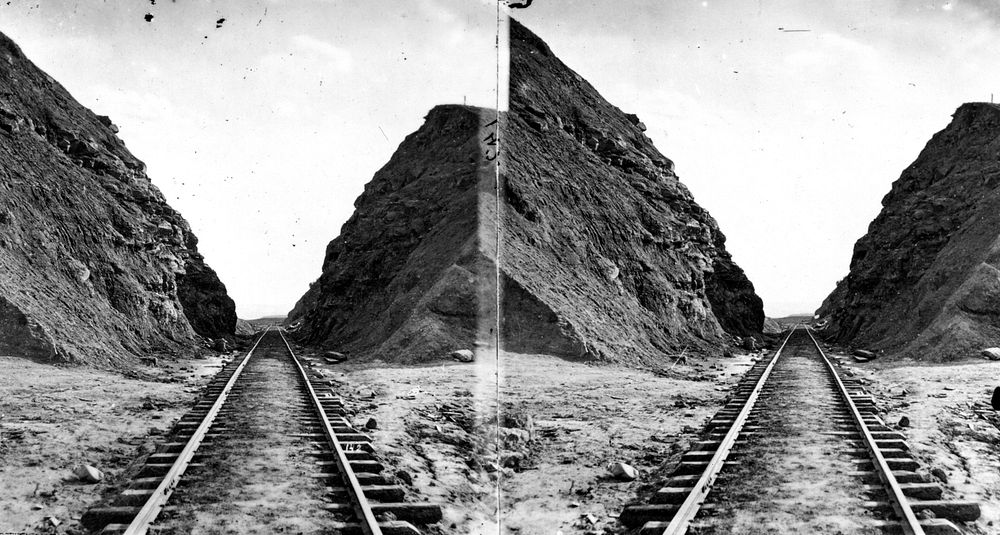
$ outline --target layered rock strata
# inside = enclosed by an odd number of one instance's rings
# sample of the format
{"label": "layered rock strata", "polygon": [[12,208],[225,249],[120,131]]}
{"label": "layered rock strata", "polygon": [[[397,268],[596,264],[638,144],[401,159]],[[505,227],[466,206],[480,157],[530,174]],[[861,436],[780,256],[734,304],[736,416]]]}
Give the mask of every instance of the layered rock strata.
{"label": "layered rock strata", "polygon": [[1000,106],[984,103],[968,103],[958,108],[950,124],[932,137],[915,161],[904,170],[882,201],[882,212],[871,222],[867,234],[856,242],[848,273],[816,313],[828,322],[827,334],[838,342],[878,349],[919,359],[945,360],[976,356],[981,348],[1000,345],[1000,158]]}
{"label": "layered rock strata", "polygon": [[146,175],[144,164],[127,151],[109,117],[96,115],[73,99],[64,88],[30,62],[10,39],[0,34],[0,352],[48,360],[81,362],[102,366],[123,365],[146,351],[183,349],[198,342],[196,334],[211,337],[232,335],[236,320],[234,305],[224,286],[197,250],[197,240],[186,221],[171,207]]}

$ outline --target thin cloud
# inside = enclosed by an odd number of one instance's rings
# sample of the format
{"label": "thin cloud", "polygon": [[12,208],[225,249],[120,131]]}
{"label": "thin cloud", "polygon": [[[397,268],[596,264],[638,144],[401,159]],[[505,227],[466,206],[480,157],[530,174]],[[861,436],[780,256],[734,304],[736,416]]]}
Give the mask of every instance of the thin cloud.
{"label": "thin cloud", "polygon": [[349,51],[333,44],[307,35],[296,35],[291,38],[292,44],[301,51],[318,55],[328,59],[332,62],[333,67],[340,72],[348,72],[352,70],[353,66],[353,56]]}

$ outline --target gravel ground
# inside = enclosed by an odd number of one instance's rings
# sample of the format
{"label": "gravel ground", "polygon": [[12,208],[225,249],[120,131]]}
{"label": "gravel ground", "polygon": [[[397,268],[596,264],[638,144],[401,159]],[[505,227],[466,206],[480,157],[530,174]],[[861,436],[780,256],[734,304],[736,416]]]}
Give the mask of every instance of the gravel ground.
{"label": "gravel ground", "polygon": [[[164,362],[157,368],[143,368],[148,375],[179,382],[131,379],[112,373],[71,366],[54,366],[14,357],[0,355],[0,475],[0,531],[38,533],[73,532],[82,512],[104,495],[113,492],[137,467],[137,459],[152,450],[161,433],[169,428],[194,400],[201,387],[220,366],[218,358]],[[105,480],[97,484],[84,484],[71,474],[76,464],[90,464],[103,471]]]}
{"label": "gravel ground", "polygon": [[[388,473],[408,483],[407,499],[440,503],[446,519],[429,533],[490,534],[497,532],[497,488],[502,489],[503,533],[532,534],[623,532],[615,517],[626,503],[645,503],[666,477],[667,469],[686,451],[707,419],[721,407],[730,388],[752,362],[750,356],[683,363],[659,373],[607,365],[599,366],[542,355],[504,354],[499,367],[488,358],[472,364],[450,363],[405,367],[381,363],[324,365],[331,378],[348,381],[352,390],[344,392],[358,426],[376,418],[375,446]],[[163,363],[147,371],[161,375],[161,380],[140,380],[83,368],[54,366],[0,356],[1,413],[0,530],[73,533],[80,513],[106,495],[115,492],[172,422],[184,412],[210,374],[218,369],[218,359]],[[947,498],[975,500],[983,504],[983,518],[967,528],[970,533],[1000,533],[1000,430],[974,414],[968,404],[985,401],[1000,376],[1000,363],[977,361],[948,366],[877,362],[852,365],[853,373],[868,381],[890,424],[906,414],[912,423],[905,430],[911,447],[925,467],[942,467]],[[69,473],[74,463],[90,463],[105,471],[106,480],[93,486],[80,483]],[[639,469],[639,479],[624,483],[608,476],[606,466],[611,461],[623,461]],[[267,490],[250,486],[249,494],[235,500],[241,516],[267,496]],[[501,381],[500,436],[496,433],[498,375]]]}
{"label": "gravel ground", "polygon": [[948,365],[927,365],[911,361],[891,362],[880,359],[866,363],[853,363],[850,357],[842,357],[854,373],[868,381],[880,407],[884,409],[887,424],[897,424],[904,415],[909,419],[909,427],[898,429],[907,436],[911,450],[926,469],[940,468],[945,492],[943,499],[958,499],[980,502],[982,514],[979,520],[965,527],[971,533],[1000,534],[1000,429],[973,413],[970,404],[988,404],[994,388],[1000,385],[1000,362],[974,360]]}
{"label": "gravel ground", "polygon": [[[530,534],[585,533],[604,527],[620,531],[616,518],[622,507],[659,488],[658,467],[683,452],[707,418],[721,406],[729,388],[752,363],[748,355],[716,363],[698,362],[678,365],[665,376],[620,366],[594,365],[547,356],[504,353],[499,366],[501,406],[499,444],[493,425],[496,407],[496,363],[482,359],[476,363],[402,367],[377,364],[328,366],[329,372],[355,386],[359,395],[375,391],[373,401],[358,405],[358,423],[372,416],[380,423],[374,437],[387,465],[410,474],[416,496],[442,504],[444,512],[443,530],[448,533],[484,535],[496,533],[497,485],[502,490],[502,533]],[[609,477],[606,465],[614,460],[629,463],[641,471],[638,480],[624,483]]]}
{"label": "gravel ground", "polygon": [[[666,376],[624,367],[570,362],[549,356],[509,354],[504,360],[503,395],[508,411],[532,415],[536,438],[532,455],[524,469],[516,470],[503,480],[503,517],[507,534],[540,535],[623,531],[616,518],[626,504],[648,501],[650,494],[659,488],[666,472],[662,468],[676,460],[690,445],[708,419],[724,404],[729,389],[753,363],[748,355],[713,361],[696,361],[673,368]],[[635,481],[619,481],[608,474],[607,464],[623,461],[640,471]]]}

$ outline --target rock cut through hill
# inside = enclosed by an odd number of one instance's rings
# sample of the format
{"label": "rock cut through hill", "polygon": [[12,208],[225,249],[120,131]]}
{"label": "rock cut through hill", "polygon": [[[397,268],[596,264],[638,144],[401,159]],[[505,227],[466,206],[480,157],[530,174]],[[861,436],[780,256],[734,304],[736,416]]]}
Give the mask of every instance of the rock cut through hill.
{"label": "rock cut through hill", "polygon": [[188,223],[171,207],[145,174],[145,165],[127,151],[109,117],[98,116],[75,101],[67,91],[28,60],[14,42],[0,34],[0,353],[105,366],[122,365],[145,351],[180,349],[196,343],[196,334],[212,337],[232,335],[236,323],[235,306],[213,270],[205,264]]}
{"label": "rock cut through hill", "polygon": [[882,200],[883,209],[870,225],[867,234],[856,242],[849,272],[816,313],[829,321],[828,334],[839,342],[867,346],[919,359],[944,360],[975,356],[982,348],[1000,345],[1000,158],[1000,106],[984,103],[966,103],[957,109],[950,124],[932,137],[918,157],[893,184],[890,192]]}
{"label": "rock cut through hill", "polygon": [[422,127],[406,139],[357,200],[355,213],[328,247],[322,274],[291,312],[289,320],[305,342],[384,359],[409,361],[446,356],[451,350],[494,345],[496,321],[496,283],[501,285],[500,345],[507,350],[626,362],[651,362],[680,351],[710,351],[725,343],[725,334],[758,335],[764,319],[760,298],[724,247],[725,239],[712,217],[698,205],[673,172],[673,164],[653,147],[638,119],[611,106],[588,83],[558,60],[541,40],[515,21],[511,24],[510,116],[502,118],[500,196],[498,203],[496,167],[489,159],[493,111],[459,106],[438,106],[431,111]]}
{"label": "rock cut through hill", "polygon": [[[760,335],[764,319],[762,304],[752,285],[725,249],[725,238],[714,219],[695,200],[674,172],[674,164],[654,147],[637,115],[625,113],[605,100],[594,87],[558,59],[547,44],[520,23],[511,20],[509,112],[502,137],[504,162],[501,180],[500,270],[503,275],[505,300],[502,309],[504,327],[535,325],[533,332],[559,332],[560,336],[545,336],[545,351],[617,361],[652,361],[683,350],[708,351],[724,343],[726,334]],[[505,337],[505,348],[520,351],[537,350],[536,340],[511,333]],[[535,302],[529,306],[515,306],[528,301],[527,295]]]}

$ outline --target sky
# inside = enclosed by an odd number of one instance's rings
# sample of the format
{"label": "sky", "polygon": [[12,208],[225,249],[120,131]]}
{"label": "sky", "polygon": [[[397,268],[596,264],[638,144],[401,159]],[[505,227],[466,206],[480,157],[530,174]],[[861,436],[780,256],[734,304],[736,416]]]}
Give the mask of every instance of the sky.
{"label": "sky", "polygon": [[29,59],[61,83],[84,106],[112,118],[129,150],[147,165],[147,173],[172,206],[186,218],[200,241],[199,249],[227,287],[241,318],[287,313],[321,271],[325,248],[352,214],[354,200],[406,136],[417,129],[435,104],[464,103],[493,108],[496,104],[496,6],[487,0],[372,0],[356,1],[316,0],[127,0],[15,0],[0,2],[0,30],[16,41]]}
{"label": "sky", "polygon": [[589,0],[535,0],[529,9],[517,10],[513,15],[547,42],[558,57],[597,88],[609,102],[642,118],[656,147],[675,162],[677,173],[699,203],[716,218],[728,239],[727,248],[754,284],[770,317],[814,311],[848,270],[855,241],[865,234],[891,184],[915,159],[932,135],[946,127],[956,109],[964,102],[1000,99],[1000,1],[961,1],[881,0],[839,0],[835,2],[796,0],[631,0],[624,2]]}
{"label": "sky", "polygon": [[[0,30],[18,42],[25,54],[95,112],[111,116],[130,150],[147,164],[148,175],[200,237],[200,250],[228,288],[241,318],[286,313],[319,274],[326,244],[339,233],[363,187],[435,104],[460,103],[492,107],[496,102],[496,10],[492,0],[132,0],[0,1]],[[612,103],[641,117],[658,149],[674,161],[679,177],[718,221],[735,260],[746,271],[771,316],[813,311],[847,272],[854,242],[863,235],[893,182],[961,103],[1000,97],[1000,10],[994,0],[843,0],[836,2],[797,0],[536,0],[513,14],[544,39],[564,62],[591,82]]]}

